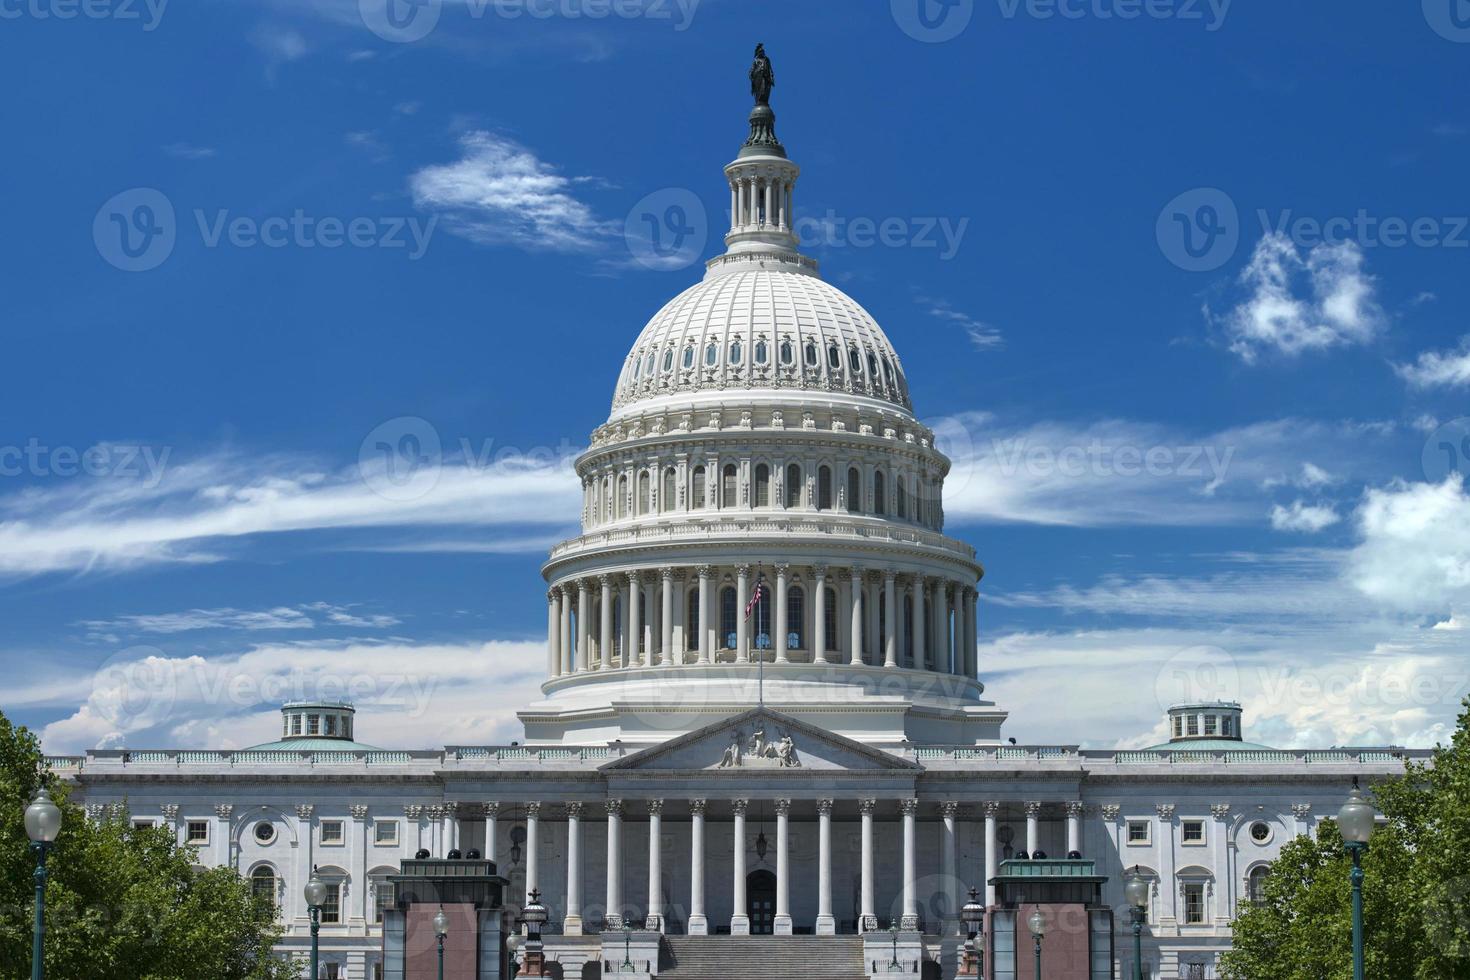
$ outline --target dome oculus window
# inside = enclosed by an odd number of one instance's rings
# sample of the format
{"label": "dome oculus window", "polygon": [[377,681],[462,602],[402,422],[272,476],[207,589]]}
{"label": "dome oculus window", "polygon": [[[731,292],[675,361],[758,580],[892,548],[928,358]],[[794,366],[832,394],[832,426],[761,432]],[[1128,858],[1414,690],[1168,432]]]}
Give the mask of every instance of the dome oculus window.
{"label": "dome oculus window", "polygon": [[256,824],[253,831],[254,839],[261,844],[270,844],[276,839],[276,831],[274,825],[267,821],[261,821]]}
{"label": "dome oculus window", "polygon": [[1250,836],[1253,841],[1258,844],[1263,844],[1268,843],[1272,836],[1272,831],[1268,823],[1258,821],[1250,827]]}

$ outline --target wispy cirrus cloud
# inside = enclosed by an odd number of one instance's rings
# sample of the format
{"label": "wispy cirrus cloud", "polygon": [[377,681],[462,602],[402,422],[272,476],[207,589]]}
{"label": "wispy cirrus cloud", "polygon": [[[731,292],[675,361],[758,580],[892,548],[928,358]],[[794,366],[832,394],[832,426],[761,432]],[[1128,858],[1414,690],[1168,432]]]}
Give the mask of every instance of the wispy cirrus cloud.
{"label": "wispy cirrus cloud", "polygon": [[1440,351],[1424,351],[1412,364],[1394,364],[1395,373],[1414,388],[1446,387],[1453,388],[1470,386],[1470,336],[1462,339],[1459,349]]}
{"label": "wispy cirrus cloud", "polygon": [[1305,501],[1299,499],[1286,506],[1278,504],[1273,506],[1270,513],[1271,526],[1278,531],[1309,533],[1316,533],[1339,522],[1341,518],[1333,507],[1327,504],[1309,504]]}
{"label": "wispy cirrus cloud", "polygon": [[264,631],[313,629],[323,624],[357,628],[386,628],[402,623],[399,617],[384,613],[353,612],[355,605],[342,605],[319,601],[293,606],[284,606],[255,610],[243,610],[230,607],[199,608],[163,613],[131,614],[100,620],[84,620],[76,624],[96,634],[132,633],[137,634],[174,634],[201,630]]}
{"label": "wispy cirrus cloud", "polygon": [[919,297],[918,302],[925,307],[930,315],[943,321],[954,324],[964,330],[972,346],[977,350],[985,351],[1004,347],[1004,338],[999,328],[955,308],[949,301]]}

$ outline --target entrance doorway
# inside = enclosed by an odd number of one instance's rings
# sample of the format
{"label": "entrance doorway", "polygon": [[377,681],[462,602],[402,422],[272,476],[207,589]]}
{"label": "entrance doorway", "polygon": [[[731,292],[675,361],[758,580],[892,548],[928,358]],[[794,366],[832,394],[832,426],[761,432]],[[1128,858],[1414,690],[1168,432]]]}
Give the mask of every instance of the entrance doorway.
{"label": "entrance doorway", "polygon": [[747,910],[751,935],[772,935],[774,926],[776,887],[776,877],[770,870],[761,869],[747,875]]}

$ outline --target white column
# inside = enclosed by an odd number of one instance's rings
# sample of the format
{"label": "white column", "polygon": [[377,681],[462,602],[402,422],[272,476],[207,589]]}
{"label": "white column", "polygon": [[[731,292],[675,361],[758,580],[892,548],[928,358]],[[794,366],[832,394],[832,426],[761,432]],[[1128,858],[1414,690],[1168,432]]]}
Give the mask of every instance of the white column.
{"label": "white column", "polygon": [[928,648],[926,640],[926,630],[927,608],[926,603],[927,585],[925,576],[918,574],[914,579],[912,594],[913,648],[914,649],[913,666],[917,669],[928,669],[929,665]]}
{"label": "white column", "polygon": [[497,861],[497,823],[499,803],[495,800],[483,803],[485,818],[485,840],[483,856],[486,860]]}
{"label": "white column", "polygon": [[731,182],[730,186],[731,194],[731,201],[730,205],[731,217],[731,224],[732,232],[738,225],[739,204],[738,195],[738,186],[736,182]]}
{"label": "white column", "polygon": [[889,668],[898,666],[897,652],[900,629],[896,597],[895,571],[890,568],[884,571],[883,579],[886,632],[884,639],[884,665]]}
{"label": "white column", "polygon": [[775,619],[775,663],[789,663],[787,646],[788,624],[787,598],[789,565],[779,562],[776,566],[777,577]]}
{"label": "white column", "polygon": [[881,575],[874,573],[865,585],[865,595],[864,599],[866,618],[865,629],[871,661],[874,665],[881,664],[883,656],[883,636],[880,626],[880,614],[882,599],[882,590]]}
{"label": "white column", "polygon": [[553,677],[559,676],[560,672],[559,611],[559,602],[560,594],[559,589],[553,588],[546,592],[548,603],[547,643],[548,676]]}
{"label": "white column", "polygon": [[601,592],[599,646],[601,669],[611,669],[613,662],[613,605],[612,576],[608,574],[600,575]]}
{"label": "white column", "polygon": [[791,803],[790,799],[779,799],[774,802],[777,818],[776,863],[777,867],[776,902],[773,930],[774,935],[791,935],[794,930],[790,913],[790,866],[789,843],[789,812]]}
{"label": "white column", "polygon": [[631,570],[628,574],[627,603],[627,636],[625,643],[622,664],[625,668],[641,663],[640,648],[642,629],[640,606],[641,595],[640,572]]}
{"label": "white column", "polygon": [[988,907],[995,903],[995,887],[989,882],[997,875],[998,865],[998,852],[997,821],[999,806],[997,802],[991,801],[984,804],[985,885],[984,886],[985,902]]}
{"label": "white column", "polygon": [[1067,820],[1066,829],[1068,857],[1073,852],[1082,852],[1081,835],[1081,823],[1084,807],[1083,803],[1079,801],[1069,801],[1066,805]]}
{"label": "white column", "polygon": [[572,600],[569,587],[563,586],[558,588],[559,596],[559,644],[560,674],[568,674],[572,673],[573,656],[575,648],[575,640],[572,634]]}
{"label": "white column", "polygon": [[567,861],[566,912],[562,931],[566,935],[583,935],[583,922],[581,908],[582,898],[581,836],[580,823],[583,805],[579,802],[567,803]]}
{"label": "white column", "polygon": [[774,224],[774,212],[775,208],[774,197],[774,181],[768,179],[764,182],[765,212],[765,223],[767,226]]}
{"label": "white column", "polygon": [[1026,850],[1029,855],[1033,855],[1039,846],[1039,814],[1042,802],[1036,801],[1027,801],[1024,805],[1026,820]]}
{"label": "white column", "polygon": [[735,195],[735,206],[733,218],[734,230],[738,231],[742,229],[745,223],[746,185],[744,179],[738,179],[734,181]]}
{"label": "white column", "polygon": [[710,620],[709,598],[710,592],[709,581],[711,573],[711,565],[699,565],[698,570],[698,643],[698,662],[707,664],[712,660],[710,639],[712,635]]}
{"label": "white column", "polygon": [[917,929],[919,920],[917,892],[916,813],[918,806],[918,799],[905,799],[900,801],[902,816],[902,833],[903,867],[901,927],[905,929]]}
{"label": "white column", "polygon": [[664,928],[661,879],[661,815],[663,799],[649,800],[647,804],[649,812],[648,873],[647,929],[662,932]]}
{"label": "white column", "polygon": [[874,839],[873,816],[877,800],[866,799],[860,801],[861,823],[861,842],[860,917],[859,932],[871,931],[878,927],[874,907]]}
{"label": "white column", "polygon": [[[216,852],[216,865],[224,867],[230,866],[231,839],[230,828],[233,812],[233,804],[217,804],[215,808],[216,818],[216,825],[214,829],[213,841]],[[310,817],[311,805],[307,805],[308,811],[308,821]]]}
{"label": "white column", "polygon": [[813,650],[813,663],[827,663],[826,634],[825,630],[826,614],[826,565],[813,566],[814,587],[815,593],[813,600],[813,627],[810,645]]}
{"label": "white column", "polygon": [[730,928],[731,935],[748,935],[750,926],[747,909],[746,890],[746,857],[745,818],[748,800],[732,800],[734,815],[733,828],[732,863],[733,907]]}
{"label": "white column", "polygon": [[705,814],[707,803],[704,799],[689,800],[691,815],[690,913],[687,927],[689,935],[708,935],[708,923],[705,911]]}
{"label": "white column", "polygon": [[863,599],[862,568],[854,567],[851,571],[851,585],[850,608],[851,615],[850,662],[853,666],[863,664]]}
{"label": "white column", "polygon": [[749,622],[744,612],[749,601],[749,577],[750,567],[747,563],[736,566],[737,576],[737,632],[736,655],[737,662],[745,663],[749,661]]}
{"label": "white column", "polygon": [[607,815],[607,834],[605,912],[606,929],[616,929],[622,927],[622,867],[620,846],[621,842],[623,801],[619,800],[609,800],[604,802]]}
{"label": "white column", "polygon": [[[958,853],[956,823],[958,804],[954,801],[946,801],[941,804],[943,824],[942,858],[943,912],[942,933],[955,934],[957,930],[960,889],[958,879]],[[916,615],[915,622],[920,621]]]}
{"label": "white column", "polygon": [[673,569],[669,567],[660,568],[660,575],[662,588],[661,605],[661,621],[660,664],[667,665],[676,662],[673,650]]}
{"label": "white column", "polygon": [[835,918],[832,911],[832,876],[831,815],[834,801],[830,799],[817,800],[819,841],[818,896],[818,911],[814,932],[819,935],[835,935]]}
{"label": "white column", "polygon": [[537,802],[526,803],[526,903],[530,902],[530,894],[539,887],[539,838],[538,823],[541,804]]}
{"label": "white column", "polygon": [[590,608],[591,604],[590,584],[585,580],[579,580],[577,584],[578,590],[578,608],[577,625],[578,641],[576,666],[578,671],[590,670],[591,622]]}

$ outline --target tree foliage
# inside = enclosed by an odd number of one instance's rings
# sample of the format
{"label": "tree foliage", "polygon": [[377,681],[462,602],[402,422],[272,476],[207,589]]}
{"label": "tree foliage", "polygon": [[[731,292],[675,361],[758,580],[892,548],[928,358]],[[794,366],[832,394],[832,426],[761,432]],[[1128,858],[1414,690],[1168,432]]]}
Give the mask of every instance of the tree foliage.
{"label": "tree foliage", "polygon": [[231,868],[197,869],[194,848],[180,846],[168,828],[132,828],[124,818],[91,822],[68,797],[68,786],[47,770],[35,736],[0,714],[0,977],[30,976],[35,862],[23,824],[24,808],[44,784],[63,811],[63,828],[47,859],[45,960],[48,977],[132,980],[281,980],[298,974],[271,950],[280,934],[270,902],[253,896],[249,884]]}
{"label": "tree foliage", "polygon": [[[1407,763],[1403,775],[1373,784],[1370,796],[1386,821],[1377,827],[1363,856],[1365,975],[1373,980],[1459,980],[1470,977],[1470,703],[1467,699],[1450,745],[1437,747],[1429,764]],[[1234,922],[1233,949],[1222,957],[1221,976],[1231,980],[1347,980],[1352,977],[1350,861],[1335,820],[1323,820],[1314,839],[1303,835],[1287,843],[1267,875],[1262,903],[1244,910]]]}

